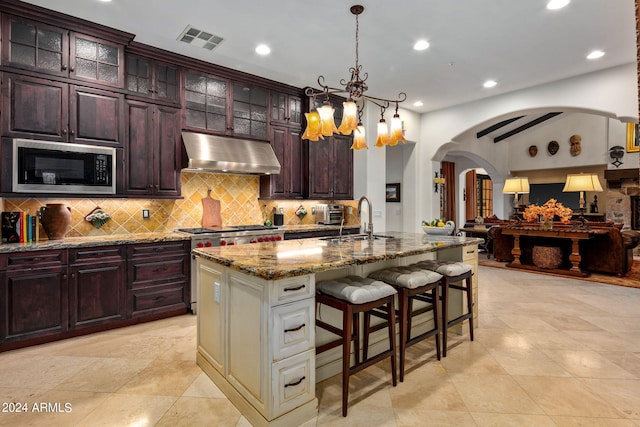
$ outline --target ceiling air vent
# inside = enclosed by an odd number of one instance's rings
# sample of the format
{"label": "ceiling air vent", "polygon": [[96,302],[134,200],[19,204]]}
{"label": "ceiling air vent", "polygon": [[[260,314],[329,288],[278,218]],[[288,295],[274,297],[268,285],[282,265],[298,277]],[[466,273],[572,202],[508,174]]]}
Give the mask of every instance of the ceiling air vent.
{"label": "ceiling air vent", "polygon": [[221,37],[213,34],[209,32],[203,31],[188,25],[176,40],[183,42],[207,49],[212,50],[220,44],[224,39]]}

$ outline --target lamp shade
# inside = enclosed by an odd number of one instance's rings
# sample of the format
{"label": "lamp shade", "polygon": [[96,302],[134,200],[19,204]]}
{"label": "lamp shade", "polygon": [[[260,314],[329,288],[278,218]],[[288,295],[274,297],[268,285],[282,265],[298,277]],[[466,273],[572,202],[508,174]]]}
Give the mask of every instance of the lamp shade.
{"label": "lamp shade", "polygon": [[596,173],[581,173],[579,174],[567,174],[565,185],[562,191],[565,192],[576,192],[583,191],[598,192],[602,192],[603,190]]}
{"label": "lamp shade", "polygon": [[527,177],[522,178],[518,177],[508,178],[505,180],[505,184],[503,188],[502,192],[506,194],[528,194],[530,191],[530,187],[528,179]]}

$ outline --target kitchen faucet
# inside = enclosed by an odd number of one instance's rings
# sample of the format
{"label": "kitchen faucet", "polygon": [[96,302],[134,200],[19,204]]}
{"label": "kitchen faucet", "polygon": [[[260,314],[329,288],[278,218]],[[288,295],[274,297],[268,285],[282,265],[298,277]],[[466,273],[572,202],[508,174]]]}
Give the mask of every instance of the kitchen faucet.
{"label": "kitchen faucet", "polygon": [[362,202],[366,200],[368,207],[368,217],[369,222],[367,224],[365,221],[365,231],[368,236],[368,239],[371,240],[373,239],[373,221],[372,216],[373,218],[372,211],[373,213],[372,205],[370,201],[366,196],[362,196],[359,200],[357,214],[358,218],[362,217],[361,216],[361,212]]}

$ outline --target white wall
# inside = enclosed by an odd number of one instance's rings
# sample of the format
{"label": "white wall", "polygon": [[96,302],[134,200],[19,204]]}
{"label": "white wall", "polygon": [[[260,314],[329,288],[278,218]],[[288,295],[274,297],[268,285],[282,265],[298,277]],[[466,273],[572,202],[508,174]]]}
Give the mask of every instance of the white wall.
{"label": "white wall", "polygon": [[[494,124],[507,118],[528,113],[558,111],[595,114],[613,119],[605,134],[597,130],[598,135],[603,139],[601,148],[597,149],[593,146],[598,140],[583,137],[583,154],[577,159],[581,162],[596,164],[608,164],[608,149],[613,140],[619,141],[624,132],[621,122],[638,120],[637,77],[636,64],[633,63],[502,95],[420,115],[404,111],[399,112],[405,123],[407,139],[417,142],[409,151],[403,152],[404,160],[401,209],[404,231],[421,233],[420,220],[439,216],[439,199],[433,188],[433,173],[445,157],[459,157],[473,160],[464,166],[483,167],[494,181],[494,210],[500,213],[501,205],[506,216],[511,203],[501,193],[502,186],[512,167],[511,160],[525,162],[529,156],[518,147],[511,152],[507,144],[494,144],[491,140],[476,140],[474,128]],[[385,203],[384,183],[388,182],[385,150],[378,149],[373,146],[379,114],[374,107],[365,116],[370,149],[354,153],[355,197],[365,194],[371,197],[376,211]],[[538,158],[543,159],[542,154],[546,150],[547,136],[541,136],[542,142],[536,141],[539,149]],[[386,218],[375,218],[376,232],[387,226]],[[568,148],[567,136],[564,132],[557,140],[563,148]],[[522,134],[520,145],[528,147],[532,143]],[[638,160],[627,154],[623,160],[637,164]],[[389,214],[384,208],[380,215],[385,217]],[[581,131],[590,129],[588,124]],[[544,163],[539,167],[550,167]],[[390,114],[384,118],[390,120]]]}
{"label": "white wall", "polygon": [[[582,113],[564,113],[550,120],[533,127],[526,131],[513,136],[503,143],[508,149],[508,165],[510,170],[527,170],[548,169],[598,164],[604,165],[608,163],[608,127],[610,119],[605,117]],[[579,135],[583,138],[581,144],[582,150],[578,156],[571,156],[569,138],[575,134]],[[554,155],[550,154],[546,146],[553,140],[559,144],[559,151]],[[530,157],[528,149],[532,145],[536,145],[539,153],[534,157]]]}
{"label": "white wall", "polygon": [[[594,113],[626,121],[637,120],[638,111],[636,63],[635,63],[527,89],[429,113],[422,115],[421,137],[418,144],[421,168],[417,177],[416,185],[432,181],[434,167],[449,153],[456,152],[467,156],[478,157],[489,165],[477,164],[489,172],[494,179],[494,194],[500,194],[502,186],[497,184],[507,176],[511,168],[509,150],[502,144],[476,140],[474,132],[469,130],[481,125],[489,125],[523,113],[545,111],[577,111]],[[419,217],[435,216],[439,208],[433,196],[433,192],[423,191],[418,193],[419,215],[412,221],[415,230],[419,230]],[[594,161],[601,164],[606,145],[603,140],[601,150]],[[494,209],[497,209],[499,200],[494,199]],[[405,219],[405,226],[409,232],[409,223]]]}
{"label": "white wall", "polygon": [[406,197],[404,190],[403,179],[404,166],[403,149],[404,145],[396,145],[395,147],[386,147],[386,183],[400,183],[401,195],[400,202],[386,202],[386,230],[393,231],[403,231],[403,224],[402,203]]}

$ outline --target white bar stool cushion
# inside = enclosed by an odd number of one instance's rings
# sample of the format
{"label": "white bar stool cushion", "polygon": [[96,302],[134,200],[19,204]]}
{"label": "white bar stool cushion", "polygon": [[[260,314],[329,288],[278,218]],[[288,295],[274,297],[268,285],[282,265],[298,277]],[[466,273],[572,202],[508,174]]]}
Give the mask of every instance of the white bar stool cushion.
{"label": "white bar stool cushion", "polygon": [[393,285],[410,289],[414,289],[420,287],[439,281],[443,276],[437,272],[412,266],[401,266],[399,267],[393,267],[376,271],[368,275],[368,277]]}
{"label": "white bar stool cushion", "polygon": [[414,267],[423,268],[428,270],[435,271],[445,276],[458,276],[462,274],[466,273],[472,270],[472,266],[468,264],[460,262],[449,261],[433,260],[427,260],[411,265]]}
{"label": "white bar stool cushion", "polygon": [[322,281],[316,284],[317,290],[327,295],[356,304],[361,304],[377,300],[398,293],[393,287],[381,281],[357,276],[349,276],[347,277]]}

